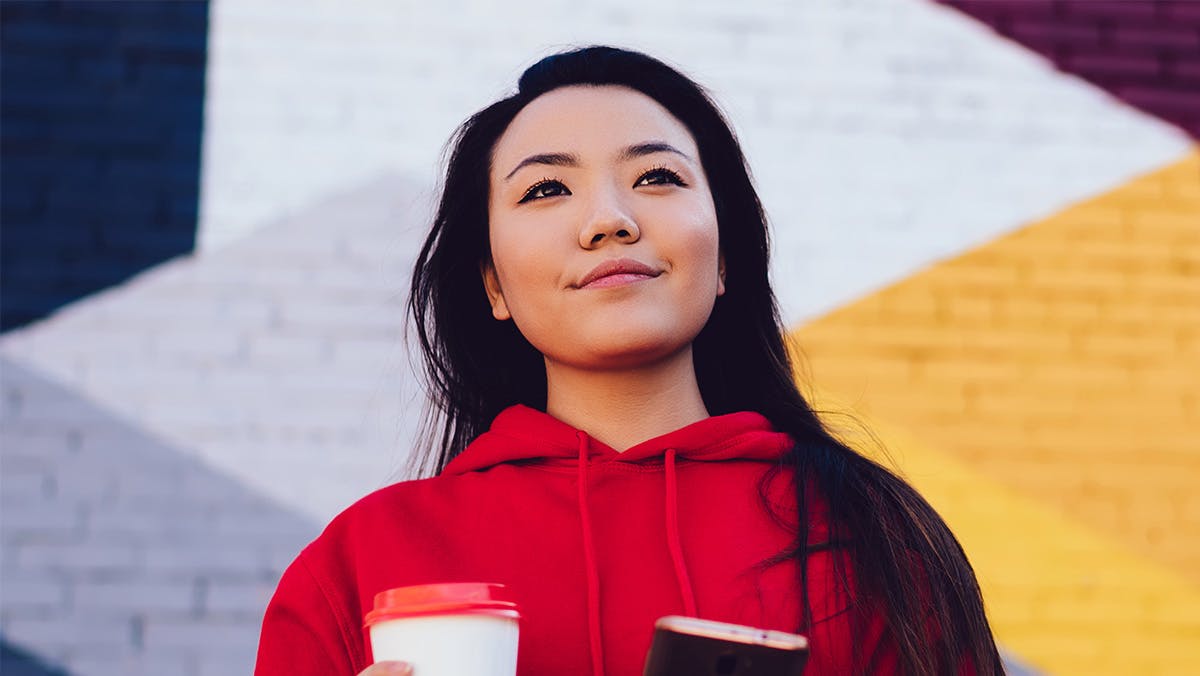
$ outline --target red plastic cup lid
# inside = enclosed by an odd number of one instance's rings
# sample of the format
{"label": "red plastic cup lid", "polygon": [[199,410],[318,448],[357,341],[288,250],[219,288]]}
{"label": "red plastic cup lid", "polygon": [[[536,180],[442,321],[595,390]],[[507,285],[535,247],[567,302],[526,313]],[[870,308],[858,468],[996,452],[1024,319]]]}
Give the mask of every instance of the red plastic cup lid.
{"label": "red plastic cup lid", "polygon": [[483,614],[519,619],[519,608],[504,585],[492,583],[444,583],[399,587],[379,592],[374,599],[374,608],[365,616],[364,627],[387,620],[434,615]]}

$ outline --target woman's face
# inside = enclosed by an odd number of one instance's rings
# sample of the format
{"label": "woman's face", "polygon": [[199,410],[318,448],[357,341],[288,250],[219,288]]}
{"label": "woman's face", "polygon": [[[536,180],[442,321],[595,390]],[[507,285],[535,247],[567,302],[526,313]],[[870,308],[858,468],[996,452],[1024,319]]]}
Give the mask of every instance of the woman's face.
{"label": "woman's face", "polygon": [[531,102],[516,117],[494,147],[490,173],[489,226],[492,263],[483,269],[485,285],[496,319],[512,319],[525,337],[550,360],[583,369],[620,369],[648,364],[687,349],[708,319],[717,296],[724,292],[724,275],[714,205],[694,139],[684,126],[652,98],[620,86],[573,86],[550,91]]}

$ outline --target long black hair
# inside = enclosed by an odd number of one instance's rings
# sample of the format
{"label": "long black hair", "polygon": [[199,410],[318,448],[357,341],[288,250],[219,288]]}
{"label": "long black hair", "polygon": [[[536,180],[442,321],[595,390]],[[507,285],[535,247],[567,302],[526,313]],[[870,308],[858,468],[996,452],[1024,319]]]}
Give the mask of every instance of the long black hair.
{"label": "long black hair", "polygon": [[[415,265],[409,307],[429,378],[431,407],[427,412],[424,451],[414,454],[421,474],[436,473],[486,429],[501,410],[517,402],[545,410],[546,380],[543,356],[520,334],[514,323],[494,321],[481,280],[481,265],[490,261],[488,229],[489,175],[494,146],[515,116],[533,99],[557,88],[575,85],[618,85],[644,93],[667,109],[694,136],[713,197],[728,287],[692,346],[702,400],[713,415],[745,410],[757,411],[797,441],[790,457],[801,515],[794,545],[774,560],[797,559],[805,615],[796,621],[801,632],[813,623],[808,596],[807,556],[816,549],[838,547],[852,569],[859,626],[870,612],[883,612],[905,674],[949,674],[969,662],[979,674],[1004,673],[983,608],[979,585],[960,545],[935,511],[902,479],[849,447],[827,429],[797,388],[783,327],[768,276],[769,244],[767,222],[741,149],[728,123],[703,88],[673,68],[642,53],[596,45],[546,57],[523,72],[516,93],[493,104],[466,120],[454,137],[436,217]],[[829,539],[812,543],[804,510],[814,490],[829,507]],[[871,671],[871,656],[864,655],[858,670]],[[846,585],[844,566],[837,577]]]}

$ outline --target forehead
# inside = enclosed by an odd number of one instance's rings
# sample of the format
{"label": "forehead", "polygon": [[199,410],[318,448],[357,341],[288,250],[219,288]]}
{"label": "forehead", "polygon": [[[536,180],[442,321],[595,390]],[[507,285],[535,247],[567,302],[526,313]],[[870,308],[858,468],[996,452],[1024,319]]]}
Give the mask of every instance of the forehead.
{"label": "forehead", "polygon": [[666,142],[694,157],[698,156],[695,141],[683,124],[655,100],[637,91],[621,86],[592,86],[584,85],[560,88],[539,96],[521,110],[497,142],[493,155],[493,170],[500,171],[534,153],[562,152],[579,154],[585,162],[605,160],[627,146],[652,140]]}

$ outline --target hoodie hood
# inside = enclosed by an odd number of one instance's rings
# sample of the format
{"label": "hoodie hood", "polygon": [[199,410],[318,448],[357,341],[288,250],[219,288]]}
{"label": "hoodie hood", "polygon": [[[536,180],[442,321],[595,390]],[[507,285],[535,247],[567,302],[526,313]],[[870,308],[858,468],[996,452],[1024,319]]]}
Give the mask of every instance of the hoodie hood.
{"label": "hoodie hood", "polygon": [[586,455],[590,464],[609,462],[638,462],[663,458],[669,448],[680,458],[696,461],[748,460],[777,461],[791,449],[793,442],[787,434],[776,431],[765,417],[755,412],[742,412],[710,417],[669,433],[644,441],[621,453],[544,412],[522,405],[515,405],[504,410],[495,419],[489,430],[481,435],[447,465],[442,474],[455,475],[482,470],[505,463],[542,460],[553,463],[576,463],[580,455],[580,434],[586,436]]}
{"label": "hoodie hood", "polygon": [[589,468],[612,463],[636,463],[661,459],[664,476],[663,515],[667,540],[664,544],[670,555],[682,604],[688,616],[701,617],[681,541],[679,524],[677,458],[691,461],[717,461],[740,460],[777,461],[793,446],[790,436],[775,431],[764,416],[749,411],[711,417],[646,441],[620,452],[543,412],[521,405],[506,408],[494,421],[491,427],[448,464],[442,475],[459,475],[517,461],[574,465],[577,479],[577,499],[582,547],[587,583],[587,611],[591,676],[602,676],[606,673],[602,645],[600,610],[602,581],[598,571],[595,539],[589,494]]}

